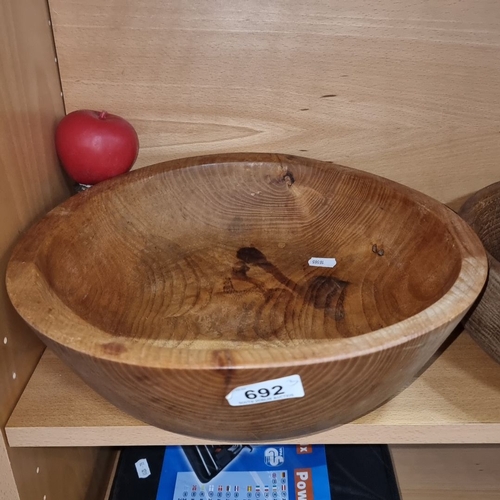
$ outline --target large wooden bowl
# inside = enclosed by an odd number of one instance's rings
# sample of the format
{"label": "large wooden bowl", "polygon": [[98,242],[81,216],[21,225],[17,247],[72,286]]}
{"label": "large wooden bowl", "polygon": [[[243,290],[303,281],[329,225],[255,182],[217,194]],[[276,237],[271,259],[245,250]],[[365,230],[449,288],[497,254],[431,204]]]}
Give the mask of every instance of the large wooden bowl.
{"label": "large wooden bowl", "polygon": [[[487,258],[478,237],[460,217],[431,198],[383,178],[329,163],[282,155],[236,154],[177,160],[152,166],[96,186],[60,205],[25,235],[13,253],[7,273],[8,292],[15,307],[45,342],[93,388],[126,412],[155,426],[195,436],[244,442],[299,436],[346,423],[377,407],[404,387],[437,350],[474,301],[483,287],[487,271]],[[293,375],[300,376],[305,396],[258,404],[231,406],[226,397],[233,389]],[[333,268],[308,265],[311,258],[335,258],[338,264]],[[267,393],[248,392],[247,403]]]}
{"label": "large wooden bowl", "polygon": [[493,358],[500,363],[500,181],[482,189],[466,201],[459,213],[473,228],[480,238],[487,252],[489,264],[489,274],[486,286],[481,294],[480,298],[466,317],[465,326],[477,343]]}

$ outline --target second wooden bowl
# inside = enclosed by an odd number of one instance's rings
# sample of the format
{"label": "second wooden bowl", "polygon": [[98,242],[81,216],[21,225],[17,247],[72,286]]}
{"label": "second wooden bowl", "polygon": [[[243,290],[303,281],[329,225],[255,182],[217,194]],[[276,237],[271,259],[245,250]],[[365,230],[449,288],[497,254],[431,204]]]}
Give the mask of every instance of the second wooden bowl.
{"label": "second wooden bowl", "polygon": [[466,328],[479,345],[500,364],[500,181],[482,189],[468,199],[459,212],[462,217],[469,223],[479,236],[488,253],[489,269],[489,274],[486,286],[477,302],[466,319],[465,324]]}
{"label": "second wooden bowl", "polygon": [[25,235],[13,253],[7,273],[8,292],[15,307],[46,343],[93,388],[122,409],[152,425],[180,433],[234,442],[270,440],[303,435],[346,423],[377,407],[404,387],[437,350],[477,297],[486,279],[487,259],[479,239],[463,220],[446,207],[424,195],[385,179],[330,163],[282,155],[234,154],[172,161],[142,169],[91,188],[60,205]]}

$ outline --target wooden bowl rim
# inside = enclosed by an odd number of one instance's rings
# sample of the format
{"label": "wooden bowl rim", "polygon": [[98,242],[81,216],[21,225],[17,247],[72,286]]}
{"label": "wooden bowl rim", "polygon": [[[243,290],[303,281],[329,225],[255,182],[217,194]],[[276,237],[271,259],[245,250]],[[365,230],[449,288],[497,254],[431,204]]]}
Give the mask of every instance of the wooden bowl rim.
{"label": "wooden bowl rim", "polygon": [[[486,253],[478,237],[469,225],[448,207],[422,193],[388,179],[366,172],[328,162],[296,156],[265,153],[229,153],[231,154],[198,156],[167,161],[143,168],[99,184],[67,200],[52,210],[40,221],[29,229],[17,244],[8,263],[6,278],[7,290],[12,303],[24,320],[52,346],[62,345],[67,350],[108,361],[160,369],[210,369],[257,368],[305,365],[346,359],[385,350],[417,339],[445,325],[459,321],[472,304],[484,286],[488,268]],[[87,323],[70,309],[53,293],[33,260],[23,262],[20,258],[21,251],[33,237],[37,228],[41,227],[52,217],[66,215],[89,199],[120,186],[144,181],[160,173],[203,165],[210,166],[226,163],[281,162],[288,159],[308,165],[326,165],[349,172],[353,175],[388,185],[409,197],[412,201],[438,216],[450,230],[461,257],[461,268],[456,280],[447,292],[436,302],[419,313],[395,324],[356,337],[333,340],[311,340],[284,347],[254,348],[251,342],[234,342],[230,348],[210,347],[210,341],[194,341],[187,347],[168,346],[168,341],[146,341],[116,336]],[[57,326],[48,312],[50,306],[60,311]],[[28,276],[31,288],[18,278],[20,271],[24,280]],[[28,295],[33,300],[25,300]]]}

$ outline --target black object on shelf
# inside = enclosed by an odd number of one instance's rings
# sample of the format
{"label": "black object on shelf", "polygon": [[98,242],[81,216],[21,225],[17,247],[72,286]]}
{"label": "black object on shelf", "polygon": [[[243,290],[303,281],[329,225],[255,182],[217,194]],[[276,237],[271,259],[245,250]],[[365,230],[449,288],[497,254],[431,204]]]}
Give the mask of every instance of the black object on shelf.
{"label": "black object on shelf", "polygon": [[[161,474],[165,451],[165,447],[156,447],[152,446],[146,447],[128,447],[122,450],[117,467],[110,496],[110,500],[156,500],[159,481]],[[147,456],[150,471],[150,475],[145,478],[138,478],[135,462]]]}
{"label": "black object on shelf", "polygon": [[[400,500],[399,492],[389,449],[384,445],[328,445],[324,447],[331,500]],[[109,500],[177,500],[178,497],[159,495],[159,487],[162,471],[169,467],[168,463],[164,464],[166,447],[129,447],[122,450]],[[217,477],[222,470],[231,469],[231,465],[245,448],[249,448],[247,453],[251,453],[252,447],[243,445],[225,446],[183,446],[182,451],[201,484],[217,484]],[[150,474],[146,477],[139,477],[136,464],[143,459],[147,460]],[[296,490],[290,487],[287,499],[296,500]],[[195,497],[195,492],[188,491],[184,495],[187,500]],[[272,494],[265,498],[263,491],[259,496],[260,500],[273,500]],[[210,500],[207,487],[203,485],[202,489],[206,496],[206,500]],[[330,500],[329,498],[321,498],[317,495],[306,500]],[[241,500],[247,499],[243,490],[239,493]],[[218,496],[224,500],[226,496],[226,490]],[[217,500],[217,489],[212,500]],[[196,495],[202,495],[199,489]]]}
{"label": "black object on shelf", "polygon": [[182,448],[195,474],[202,483],[206,483],[210,481],[234,460],[244,448],[248,448],[252,451],[252,447],[248,445],[233,445],[229,446],[225,445],[210,445],[206,446],[183,446]]}

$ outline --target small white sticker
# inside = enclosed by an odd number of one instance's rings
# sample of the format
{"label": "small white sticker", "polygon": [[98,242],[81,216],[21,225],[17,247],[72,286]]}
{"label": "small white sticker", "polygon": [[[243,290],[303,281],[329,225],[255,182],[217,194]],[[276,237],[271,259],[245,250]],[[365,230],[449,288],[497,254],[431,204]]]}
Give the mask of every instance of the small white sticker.
{"label": "small white sticker", "polygon": [[259,404],[264,403],[287,399],[303,397],[305,395],[300,376],[298,374],[289,376],[238,387],[232,390],[226,397],[231,406],[239,406]]}
{"label": "small white sticker", "polygon": [[151,472],[148,464],[147,459],[139,459],[135,464],[135,465],[137,472],[139,478],[146,478],[150,476]]}
{"label": "small white sticker", "polygon": [[311,257],[308,262],[309,266],[333,268],[337,263],[336,259],[334,258],[327,258]]}

